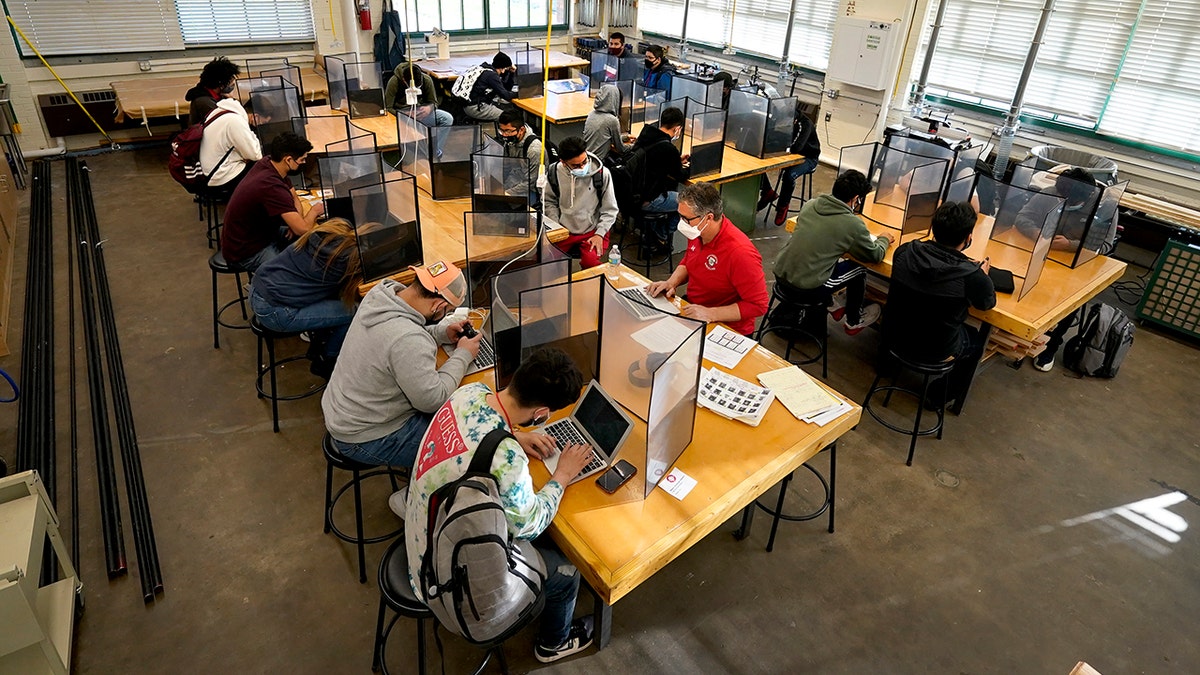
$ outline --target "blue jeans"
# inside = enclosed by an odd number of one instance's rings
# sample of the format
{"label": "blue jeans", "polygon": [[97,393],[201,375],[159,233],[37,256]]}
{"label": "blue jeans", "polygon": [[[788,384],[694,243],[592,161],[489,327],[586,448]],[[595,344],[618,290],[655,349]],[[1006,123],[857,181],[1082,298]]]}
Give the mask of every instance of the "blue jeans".
{"label": "blue jeans", "polygon": [[781,180],[777,207],[778,211],[786,211],[789,207],[797,179],[806,174],[812,173],[817,168],[819,157],[810,157],[800,164],[783,169],[781,173]]}
{"label": "blue jeans", "polygon": [[262,265],[282,252],[285,245],[277,242],[273,242],[265,247],[257,253],[243,260],[235,262],[245,271],[253,273]]}
{"label": "blue jeans", "polygon": [[533,542],[545,565],[547,572],[547,577],[544,584],[545,604],[541,616],[537,639],[537,643],[545,647],[557,647],[567,639],[574,612],[580,581],[580,573],[553,542],[549,535],[542,535]]}
{"label": "blue jeans", "polygon": [[653,233],[660,242],[670,243],[679,220],[678,209],[678,194],[674,191],[669,191],[649,202],[642,207],[643,212],[656,213],[665,213],[670,214],[664,225],[656,227]]}
{"label": "blue jeans", "polygon": [[275,305],[265,300],[252,284],[250,296],[251,307],[259,320],[266,328],[277,331],[292,332],[313,331],[317,333],[316,342],[324,344],[324,356],[337,358],[355,312],[354,308],[346,306],[341,300],[333,299],[323,300],[308,306],[297,308]]}
{"label": "blue jeans", "polygon": [[384,437],[375,440],[359,443],[346,443],[334,438],[334,443],[347,458],[369,465],[400,467],[411,469],[415,462],[420,443],[433,417],[429,413],[416,412],[401,428]]}

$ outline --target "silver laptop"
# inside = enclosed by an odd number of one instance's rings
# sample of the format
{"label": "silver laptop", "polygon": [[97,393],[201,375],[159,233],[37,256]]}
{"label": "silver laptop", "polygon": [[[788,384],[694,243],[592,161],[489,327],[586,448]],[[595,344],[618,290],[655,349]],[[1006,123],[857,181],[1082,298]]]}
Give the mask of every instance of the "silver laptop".
{"label": "silver laptop", "polygon": [[647,291],[645,286],[635,286],[616,290],[623,300],[622,305],[639,320],[644,321],[662,317],[663,312],[677,316],[681,311],[674,303],[662,296],[652,297]]}
{"label": "silver laptop", "polygon": [[[592,457],[588,464],[569,484],[576,482],[604,470],[613,463],[619,450],[633,430],[633,421],[626,413],[600,386],[598,382],[592,380],[586,388],[569,416],[545,426],[542,431],[554,438],[560,449],[577,444],[588,444],[592,451]],[[559,454],[555,454],[543,461],[552,475],[556,471]]]}

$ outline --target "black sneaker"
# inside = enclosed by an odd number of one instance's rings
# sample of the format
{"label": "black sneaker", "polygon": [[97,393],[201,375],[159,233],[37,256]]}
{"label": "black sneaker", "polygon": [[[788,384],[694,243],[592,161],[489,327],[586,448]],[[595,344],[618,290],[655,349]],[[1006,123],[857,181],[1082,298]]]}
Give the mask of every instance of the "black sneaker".
{"label": "black sneaker", "polygon": [[561,645],[554,647],[546,647],[539,644],[535,646],[535,656],[541,663],[551,663],[560,659],[580,652],[586,649],[593,643],[593,624],[592,617],[586,616],[573,621],[571,625],[567,639]]}

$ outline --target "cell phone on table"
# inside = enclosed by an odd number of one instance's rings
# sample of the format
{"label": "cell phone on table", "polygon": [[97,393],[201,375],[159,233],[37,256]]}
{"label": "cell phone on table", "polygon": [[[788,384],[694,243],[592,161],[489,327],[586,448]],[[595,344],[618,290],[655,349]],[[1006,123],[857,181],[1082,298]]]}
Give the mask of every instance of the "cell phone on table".
{"label": "cell phone on table", "polygon": [[600,488],[610,494],[614,493],[630,479],[635,475],[637,471],[636,467],[627,461],[620,460],[600,476],[596,481]]}

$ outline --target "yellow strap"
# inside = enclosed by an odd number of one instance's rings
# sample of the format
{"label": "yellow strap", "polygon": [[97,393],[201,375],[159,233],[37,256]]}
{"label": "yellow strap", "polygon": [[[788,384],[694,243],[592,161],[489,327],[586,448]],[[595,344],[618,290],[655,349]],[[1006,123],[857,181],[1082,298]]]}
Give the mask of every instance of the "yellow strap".
{"label": "yellow strap", "polygon": [[27,37],[10,15],[6,18],[12,26],[43,64],[52,74],[59,83],[92,122],[103,136],[111,143],[116,143],[99,124],[74,93],[66,84]]}

